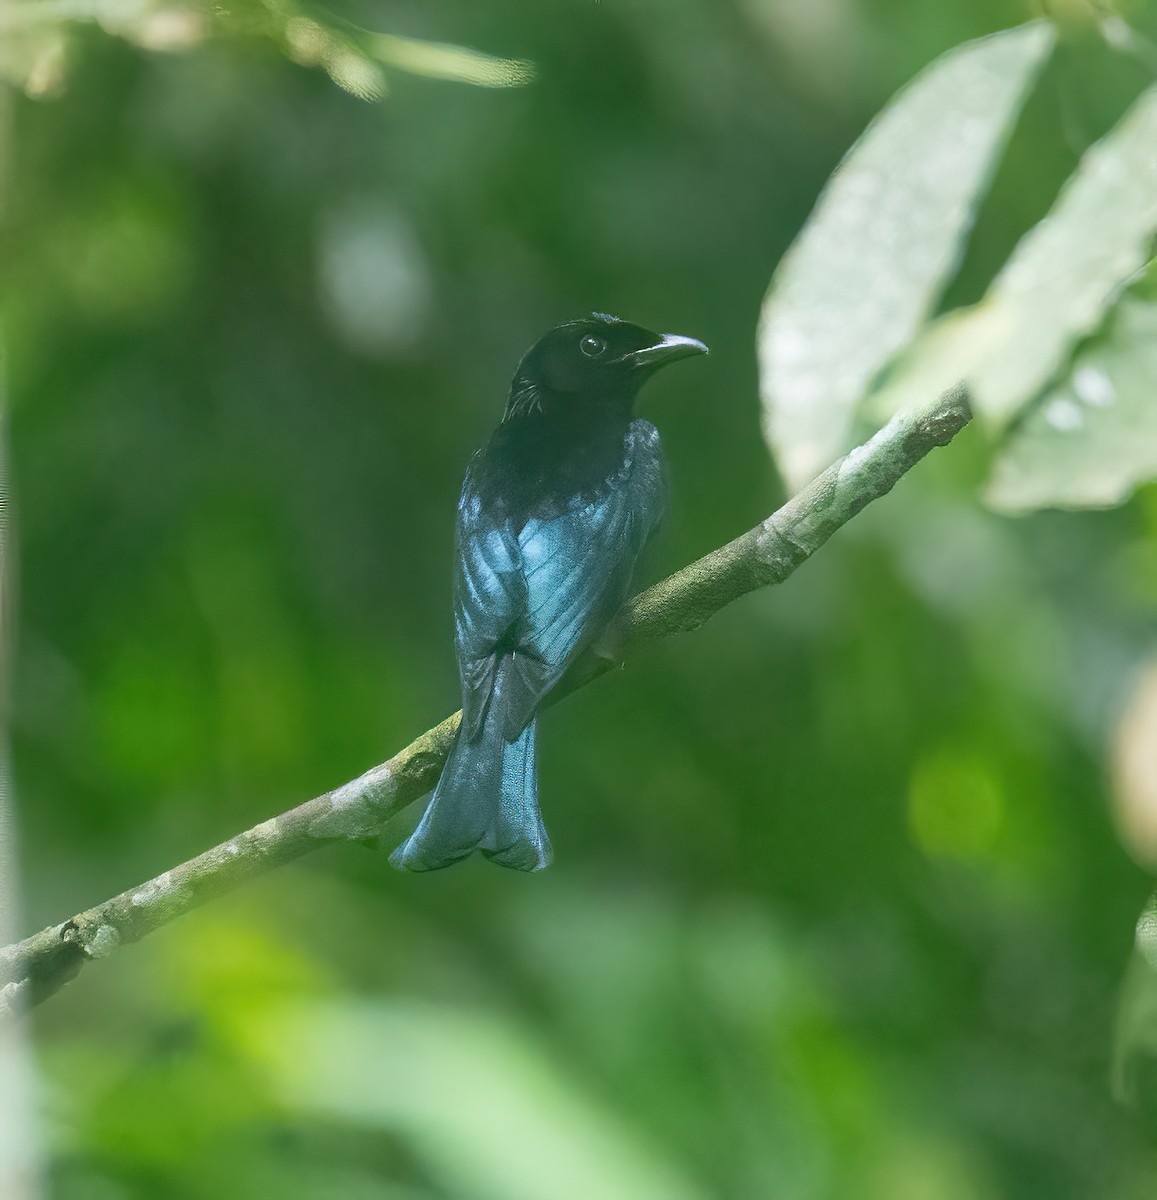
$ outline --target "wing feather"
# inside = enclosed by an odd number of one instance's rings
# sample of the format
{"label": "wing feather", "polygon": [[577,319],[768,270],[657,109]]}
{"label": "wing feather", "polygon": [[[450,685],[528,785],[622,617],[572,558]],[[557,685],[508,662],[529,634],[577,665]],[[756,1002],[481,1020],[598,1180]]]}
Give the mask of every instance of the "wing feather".
{"label": "wing feather", "polygon": [[626,600],[636,561],[663,511],[663,478],[657,431],[645,421],[632,423],[625,466],[602,497],[551,520],[527,522],[519,536],[527,586],[527,611],[518,633],[519,644],[529,651],[518,673],[518,685],[508,688],[506,737],[514,736],[531,719],[540,702],[577,654],[612,618]]}
{"label": "wing feather", "polygon": [[629,430],[625,466],[598,498],[549,519],[531,518],[518,530],[484,521],[468,470],[459,505],[455,614],[459,664],[463,693],[463,718],[468,737],[480,728],[493,687],[497,663],[507,655],[511,662],[504,682],[505,736],[512,740],[528,725],[542,699],[582,647],[613,617],[625,600],[637,558],[662,513],[663,478],[657,431],[648,422],[634,421]]}
{"label": "wing feather", "polygon": [[462,694],[463,724],[467,737],[473,738],[481,727],[494,684],[500,648],[526,608],[527,587],[522,572],[522,560],[516,537],[508,526],[484,521],[473,477],[476,455],[467,471],[459,501],[455,540],[455,561],[454,610],[457,652]]}

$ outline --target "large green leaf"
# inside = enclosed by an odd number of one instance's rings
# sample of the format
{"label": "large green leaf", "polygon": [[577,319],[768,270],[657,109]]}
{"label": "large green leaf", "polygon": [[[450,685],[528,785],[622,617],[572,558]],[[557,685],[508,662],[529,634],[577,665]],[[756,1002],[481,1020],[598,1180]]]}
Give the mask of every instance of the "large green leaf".
{"label": "large green leaf", "polygon": [[846,448],[852,411],[877,373],[915,334],[954,268],[980,198],[1028,88],[1052,44],[1051,26],[1034,22],[957,48],[936,61],[894,98],[855,145],[820,197],[816,210],[775,273],[762,311],[758,341],[766,435],[788,484],[798,489]]}
{"label": "large green leaf", "polygon": [[1104,331],[1078,352],[1064,380],[1050,390],[1011,435],[997,459],[985,498],[990,505],[1008,511],[1023,511],[1049,506],[1086,507],[1114,505],[1126,499],[1136,485],[1157,476],[1157,262],[1150,265],[1144,283],[1121,299]]}
{"label": "large green leaf", "polygon": [[1025,235],[979,305],[954,312],[930,326],[871,405],[881,413],[890,413],[921,403],[962,379],[969,384],[977,411],[998,426],[1007,423],[1046,387],[1078,341],[1096,330],[1124,284],[1146,261],[1157,226],[1157,87],[1152,87],[1133,105],[1112,132],[1089,150],[1047,217]]}

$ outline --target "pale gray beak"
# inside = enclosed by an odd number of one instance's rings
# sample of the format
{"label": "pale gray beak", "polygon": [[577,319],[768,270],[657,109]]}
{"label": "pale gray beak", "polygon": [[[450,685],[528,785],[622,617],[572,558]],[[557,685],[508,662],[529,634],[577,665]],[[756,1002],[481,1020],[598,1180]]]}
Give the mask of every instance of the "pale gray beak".
{"label": "pale gray beak", "polygon": [[665,333],[657,344],[629,353],[623,359],[637,369],[658,367],[679,359],[695,355],[708,353],[708,348],[703,342],[693,338]]}

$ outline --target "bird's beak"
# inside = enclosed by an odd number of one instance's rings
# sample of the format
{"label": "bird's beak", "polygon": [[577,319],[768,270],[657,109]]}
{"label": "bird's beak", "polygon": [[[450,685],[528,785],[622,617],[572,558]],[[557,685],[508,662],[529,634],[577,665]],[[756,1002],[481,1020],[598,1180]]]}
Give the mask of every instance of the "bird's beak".
{"label": "bird's beak", "polygon": [[708,353],[708,348],[703,342],[693,338],[670,334],[664,334],[656,344],[624,355],[623,360],[636,369],[659,367],[675,360],[695,355]]}

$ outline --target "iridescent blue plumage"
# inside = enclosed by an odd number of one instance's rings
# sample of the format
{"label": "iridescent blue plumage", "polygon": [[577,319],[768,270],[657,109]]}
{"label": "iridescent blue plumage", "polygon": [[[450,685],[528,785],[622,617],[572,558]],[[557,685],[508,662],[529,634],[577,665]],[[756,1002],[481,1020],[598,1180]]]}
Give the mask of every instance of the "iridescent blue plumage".
{"label": "iridescent blue plumage", "polygon": [[610,622],[627,597],[636,561],[663,511],[663,472],[658,433],[652,424],[629,416],[639,385],[662,363],[706,349],[691,339],[661,336],[613,318],[598,316],[554,329],[527,354],[516,373],[504,421],[468,468],[458,506],[454,609],[463,712],[461,728],[435,793],[416,831],[391,856],[394,864],[414,871],[448,866],[476,849],[503,866],[538,870],[549,863],[552,850],[537,806],[537,708],[579,652]]}

